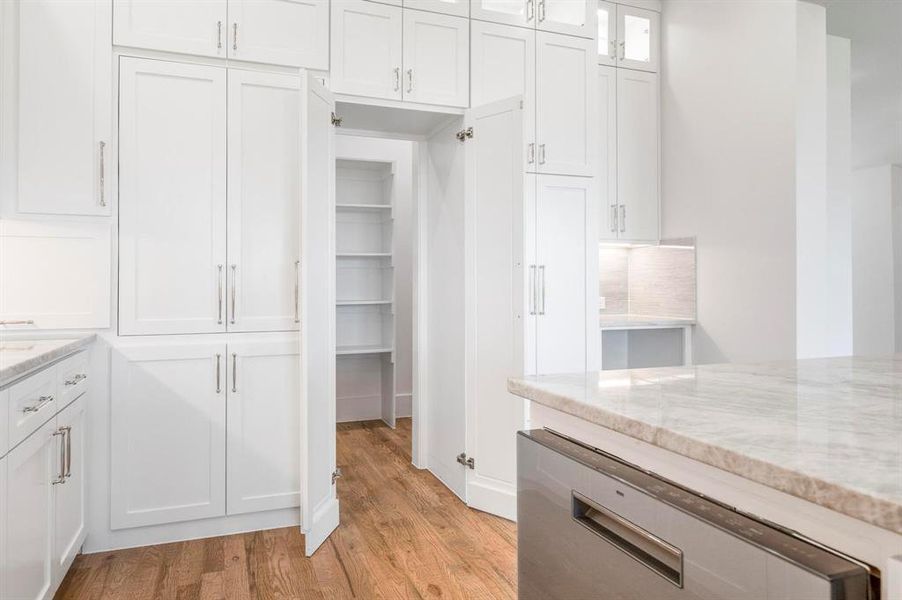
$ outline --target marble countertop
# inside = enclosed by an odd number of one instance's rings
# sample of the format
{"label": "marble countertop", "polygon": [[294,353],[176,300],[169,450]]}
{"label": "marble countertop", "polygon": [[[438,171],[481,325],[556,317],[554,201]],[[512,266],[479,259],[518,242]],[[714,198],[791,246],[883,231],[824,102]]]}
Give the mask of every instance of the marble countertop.
{"label": "marble countertop", "polygon": [[882,357],[851,357],[748,364],[732,364],[626,370],[510,379],[507,387],[512,393],[607,428],[892,531],[902,534],[902,354]]}
{"label": "marble countertop", "polygon": [[634,314],[602,314],[598,316],[601,330],[615,330],[649,328],[665,328],[682,327],[695,325],[695,319],[680,318],[663,316],[640,315]]}
{"label": "marble countertop", "polygon": [[94,341],[96,335],[95,334],[64,339],[40,339],[26,340],[20,339],[8,340],[0,338],[0,387],[25,374],[57,359],[72,353]]}

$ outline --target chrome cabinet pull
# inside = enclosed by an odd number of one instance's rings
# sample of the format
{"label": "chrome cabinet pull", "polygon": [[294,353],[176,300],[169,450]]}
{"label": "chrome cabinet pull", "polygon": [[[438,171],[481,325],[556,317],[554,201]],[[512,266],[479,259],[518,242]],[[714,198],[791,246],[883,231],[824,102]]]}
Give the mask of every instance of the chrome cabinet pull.
{"label": "chrome cabinet pull", "polygon": [[100,207],[106,207],[105,190],[105,156],[104,158],[106,142],[100,140],[99,145],[99,200]]}
{"label": "chrome cabinet pull", "polygon": [[216,392],[217,394],[221,393],[221,355],[217,353],[216,355],[216,369],[215,373],[216,381]]}
{"label": "chrome cabinet pull", "polygon": [[233,264],[230,266],[231,270],[231,290],[230,294],[231,302],[231,316],[230,323],[235,325],[236,319],[236,275],[237,265]]}
{"label": "chrome cabinet pull", "polygon": [[294,322],[298,324],[300,320],[299,317],[299,270],[300,260],[295,261],[295,274],[294,297]]}
{"label": "chrome cabinet pull", "polygon": [[620,232],[625,232],[626,210],[626,206],[621,204],[620,207],[620,218],[619,220]]}
{"label": "chrome cabinet pull", "polygon": [[529,290],[528,309],[530,315],[536,315],[536,297],[537,293],[536,282],[536,265],[529,265]]}
{"label": "chrome cabinet pull", "polygon": [[541,282],[540,287],[541,301],[540,305],[541,307],[538,312],[539,315],[545,315],[545,265],[540,265],[538,268],[539,273]]}
{"label": "chrome cabinet pull", "polygon": [[71,426],[65,426],[60,428],[64,432],[65,444],[65,472],[64,476],[66,480],[71,477],[71,461],[72,457],[71,438]]}
{"label": "chrome cabinet pull", "polygon": [[222,21],[220,20],[221,21],[217,21],[217,48],[220,49],[222,48]]}
{"label": "chrome cabinet pull", "polygon": [[53,402],[54,398],[51,394],[46,396],[40,396],[38,400],[35,404],[22,408],[22,412],[26,414],[35,413],[39,412],[41,410],[46,406]]}
{"label": "chrome cabinet pull", "polygon": [[618,48],[617,40],[610,40],[609,45],[608,57],[617,59],[617,46]]}
{"label": "chrome cabinet pull", "polygon": [[234,23],[233,24],[233,50],[237,52],[238,44],[238,23],[236,22]]}
{"label": "chrome cabinet pull", "polygon": [[543,22],[546,17],[546,11],[545,0],[539,0],[538,10],[539,14],[539,22]]}
{"label": "chrome cabinet pull", "polygon": [[394,74],[394,91],[399,91],[400,87],[400,67],[397,67],[393,69]]}
{"label": "chrome cabinet pull", "polygon": [[413,76],[412,69],[408,69],[407,72],[408,78],[408,82],[407,93],[412,93],[413,83]]}
{"label": "chrome cabinet pull", "polygon": [[232,352],[232,391],[233,393],[237,392],[237,354]]}
{"label": "chrome cabinet pull", "polygon": [[217,321],[219,325],[223,323],[223,264],[217,265],[218,273],[218,317]]}
{"label": "chrome cabinet pull", "polygon": [[[619,53],[619,57],[620,61],[625,60],[625,41],[620,41],[619,44],[620,51]],[[615,53],[615,58],[616,56],[616,51]]]}
{"label": "chrome cabinet pull", "polygon": [[535,161],[535,143],[529,143],[527,149],[527,163],[532,165]]}
{"label": "chrome cabinet pull", "polygon": [[[54,485],[66,483],[65,469],[66,461],[66,448],[64,440],[60,440],[59,469],[57,478],[51,482]],[[64,428],[59,428],[51,435],[54,437],[62,436],[64,439],[65,435]]]}
{"label": "chrome cabinet pull", "polygon": [[545,148],[545,144],[540,144],[538,147],[539,151],[538,152],[538,163],[541,164],[545,164],[545,154],[546,156]]}
{"label": "chrome cabinet pull", "polygon": [[88,377],[86,374],[76,374],[73,378],[65,381],[65,386],[71,386],[76,385]]}
{"label": "chrome cabinet pull", "polygon": [[534,0],[526,0],[526,18],[527,22],[531,21],[535,17],[534,4]]}
{"label": "chrome cabinet pull", "polygon": [[618,205],[613,203],[610,207],[610,232],[616,232],[618,228]]}

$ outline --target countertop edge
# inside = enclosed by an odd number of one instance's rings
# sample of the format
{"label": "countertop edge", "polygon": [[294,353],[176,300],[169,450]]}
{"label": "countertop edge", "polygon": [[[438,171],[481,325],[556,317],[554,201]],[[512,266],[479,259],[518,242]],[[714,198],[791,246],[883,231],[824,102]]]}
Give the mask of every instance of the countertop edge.
{"label": "countertop edge", "polygon": [[580,402],[575,398],[536,388],[536,384],[519,378],[509,378],[507,387],[509,392],[515,395],[666,450],[742,477],[760,484],[896,533],[902,534],[902,505],[854,490],[765,461],[673,432],[664,428]]}
{"label": "countertop edge", "polygon": [[26,376],[32,372],[58,359],[73,353],[94,342],[97,334],[89,334],[73,338],[66,344],[0,370],[0,388],[3,388]]}

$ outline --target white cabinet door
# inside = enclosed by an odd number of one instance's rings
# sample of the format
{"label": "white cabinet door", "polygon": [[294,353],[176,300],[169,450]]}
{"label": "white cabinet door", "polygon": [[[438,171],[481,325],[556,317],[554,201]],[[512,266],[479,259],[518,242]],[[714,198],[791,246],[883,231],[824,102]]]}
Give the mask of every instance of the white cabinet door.
{"label": "white cabinet door", "polygon": [[228,345],[227,476],[227,514],[236,514],[300,506],[300,398],[300,372],[299,341],[295,339],[281,342],[235,342]]}
{"label": "white cabinet door", "polygon": [[62,446],[53,418],[7,455],[7,547],[11,550],[7,557],[6,598],[14,598],[18,600],[44,600],[53,585],[52,535],[53,515],[53,482],[58,481],[64,466],[61,459]]}
{"label": "white cabinet door", "polygon": [[4,145],[17,140],[17,149],[10,153],[17,158],[17,212],[77,215],[110,215],[109,175],[113,168],[114,159],[109,147],[111,130],[110,4],[101,0],[60,2],[53,0],[18,1],[17,126],[10,123],[10,129],[16,131],[15,139],[4,132]]}
{"label": "white cabinet door", "polygon": [[660,47],[660,14],[656,12],[622,5],[617,5],[617,14],[618,66],[623,67],[653,72],[657,71],[659,67]]}
{"label": "white cabinet door", "polygon": [[65,483],[55,486],[53,567],[55,572],[54,578],[57,583],[61,582],[78,553],[86,535],[85,524],[85,495],[86,483],[85,474],[86,440],[87,436],[85,412],[87,396],[83,395],[57,415],[57,428],[64,433],[60,440],[65,444]]}
{"label": "white cabinet door", "polygon": [[295,76],[234,70],[229,70],[228,183],[228,290],[227,299],[229,331],[265,331],[297,329],[299,320],[298,293],[298,272],[299,248],[298,229],[300,186],[300,79]]}
{"label": "white cabinet door", "polygon": [[471,0],[470,15],[472,19],[525,27],[534,27],[536,15],[536,0]]}
{"label": "white cabinet door", "polygon": [[403,4],[405,8],[423,10],[439,13],[463,17],[469,17],[470,7],[470,0],[404,0]]}
{"label": "white cabinet door", "polygon": [[595,0],[538,0],[536,28],[540,30],[594,39],[596,34],[596,5]]}
{"label": "white cabinet door", "polygon": [[7,479],[7,466],[8,460],[6,456],[0,459],[0,598],[10,598],[7,588],[9,577],[7,559],[7,496],[8,492]]}
{"label": "white cabinet door", "polygon": [[329,0],[228,0],[229,32],[228,53],[230,58],[247,61],[303,67],[312,69],[327,70],[329,66]]}
{"label": "white cabinet door", "polygon": [[111,528],[117,529],[191,520],[225,515],[226,465],[225,444],[226,390],[226,348],[224,344],[174,344],[114,348],[112,355],[111,466]]}
{"label": "white cabinet door", "polygon": [[594,124],[595,108],[595,85],[596,49],[593,41],[551,33],[537,32],[537,154],[538,172],[560,174],[589,176],[593,174],[596,129]]}
{"label": "white cabinet door", "polygon": [[529,170],[535,171],[535,79],[536,73],[535,32],[528,29],[471,20],[471,90],[472,106],[479,106],[514,96],[521,96],[523,103],[524,125],[525,161]]}
{"label": "white cabinet door", "polygon": [[536,197],[536,218],[537,304],[536,335],[538,375],[586,371],[588,320],[588,305],[587,276],[588,252],[595,248],[594,239],[589,244],[590,224],[589,211],[595,207],[592,195],[592,179],[580,177],[539,176]]}
{"label": "white cabinet door", "polygon": [[413,10],[403,10],[403,55],[404,81],[403,100],[432,104],[465,107],[469,104],[469,21],[464,18]]}
{"label": "white cabinet door", "polygon": [[598,51],[598,64],[613,66],[616,64],[617,56],[617,18],[616,5],[610,2],[603,0],[597,0],[596,18],[597,34],[596,38]]}
{"label": "white cabinet door", "polygon": [[330,86],[333,92],[401,100],[402,35],[402,9],[364,0],[333,0],[331,4],[331,63]]}
{"label": "white cabinet door", "polygon": [[220,68],[123,57],[120,61],[120,111],[119,186],[120,201],[119,334],[207,333],[225,330],[226,208],[226,71]]}
{"label": "white cabinet door", "polygon": [[215,57],[226,57],[228,39],[227,0],[113,0],[113,41],[115,45],[128,46]]}
{"label": "white cabinet door", "polygon": [[617,195],[620,206],[619,222],[618,226],[620,238],[641,241],[656,241],[659,237],[659,130],[658,125],[659,103],[658,74],[617,68]]}
{"label": "white cabinet door", "polygon": [[523,300],[524,328],[524,375],[536,375],[537,361],[536,331],[538,314],[538,265],[536,255],[536,211],[537,175],[528,172],[524,192],[524,267],[523,282],[525,291]]}
{"label": "white cabinet door", "polygon": [[597,184],[599,203],[599,238],[603,240],[613,240],[618,238],[619,209],[617,195],[617,68],[606,66],[597,66],[598,115],[599,135],[598,139]]}

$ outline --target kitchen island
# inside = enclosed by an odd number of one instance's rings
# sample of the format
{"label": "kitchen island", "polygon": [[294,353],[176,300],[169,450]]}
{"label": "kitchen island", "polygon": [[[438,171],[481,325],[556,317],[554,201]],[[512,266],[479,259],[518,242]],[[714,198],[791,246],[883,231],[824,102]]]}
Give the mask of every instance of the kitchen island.
{"label": "kitchen island", "polygon": [[902,355],[866,358],[854,357],[775,362],[749,365],[735,364],[611,371],[510,379],[508,390],[531,401],[530,428],[548,428],[592,446],[726,504],[782,526],[874,566],[882,573],[883,598],[902,598],[901,561],[890,558],[902,554]]}

